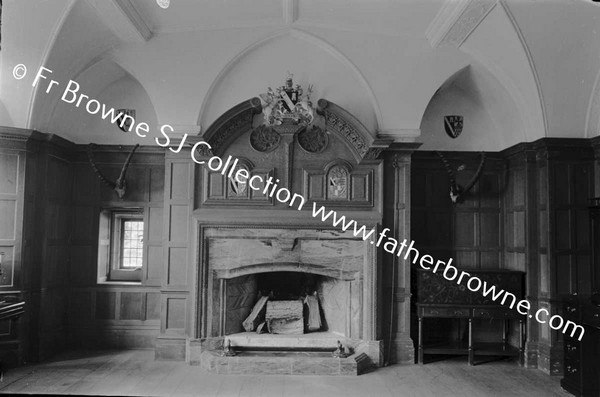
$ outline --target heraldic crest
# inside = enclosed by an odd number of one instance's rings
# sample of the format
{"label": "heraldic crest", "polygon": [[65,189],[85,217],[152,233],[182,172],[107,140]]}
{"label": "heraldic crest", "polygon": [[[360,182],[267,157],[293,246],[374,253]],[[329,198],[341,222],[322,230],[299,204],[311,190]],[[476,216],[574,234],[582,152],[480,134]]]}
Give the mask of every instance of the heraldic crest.
{"label": "heraldic crest", "polygon": [[262,104],[262,111],[264,118],[264,124],[268,126],[287,124],[297,124],[308,125],[312,123],[314,119],[314,110],[310,98],[312,91],[312,86],[307,87],[306,94],[298,83],[294,87],[293,80],[293,75],[289,73],[284,86],[279,87],[274,90],[269,86],[267,93],[259,94]]}
{"label": "heraldic crest", "polygon": [[447,116],[444,116],[444,124],[445,130],[448,135],[449,136],[454,139],[458,137],[462,133],[463,127],[463,116],[457,115],[451,115]]}

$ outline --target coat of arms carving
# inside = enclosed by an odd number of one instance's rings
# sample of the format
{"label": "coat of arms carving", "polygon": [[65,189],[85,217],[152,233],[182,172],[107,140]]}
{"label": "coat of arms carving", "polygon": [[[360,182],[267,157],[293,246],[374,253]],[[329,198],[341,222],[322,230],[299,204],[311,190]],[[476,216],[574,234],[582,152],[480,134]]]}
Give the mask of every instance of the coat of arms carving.
{"label": "coat of arms carving", "polygon": [[348,174],[347,170],[340,166],[336,166],[331,168],[328,174],[328,198],[331,199],[343,200],[348,198]]}
{"label": "coat of arms carving", "polygon": [[[128,132],[134,123],[136,111],[132,109],[118,109],[116,114],[120,114],[115,124],[124,132]],[[128,115],[130,117],[124,117]]]}
{"label": "coat of arms carving", "polygon": [[[230,196],[239,197],[243,197],[247,196],[247,190],[248,185],[246,181],[241,181],[243,182],[238,181],[235,177],[235,172],[229,179],[229,186]],[[245,169],[248,173],[249,171],[248,167],[244,165],[240,165],[238,169]]]}
{"label": "coat of arms carving", "polygon": [[262,111],[264,118],[264,124],[268,126],[277,125],[288,123],[308,125],[312,123],[314,119],[314,112],[310,98],[312,91],[312,86],[308,87],[305,94],[301,86],[293,83],[293,75],[289,74],[284,85],[274,90],[269,86],[267,93],[259,95],[262,105]]}
{"label": "coat of arms carving", "polygon": [[458,137],[461,133],[463,129],[463,116],[455,115],[444,116],[444,127],[447,134],[453,139]]}

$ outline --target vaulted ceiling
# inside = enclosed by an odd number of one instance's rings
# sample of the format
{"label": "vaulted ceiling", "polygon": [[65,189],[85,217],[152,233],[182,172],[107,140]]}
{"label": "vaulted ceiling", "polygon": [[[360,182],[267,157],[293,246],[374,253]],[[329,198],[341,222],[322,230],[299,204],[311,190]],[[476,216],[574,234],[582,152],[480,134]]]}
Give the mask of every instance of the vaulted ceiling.
{"label": "vaulted ceiling", "polygon": [[[53,71],[52,78],[65,85],[71,79],[81,84],[81,91],[114,108],[136,108],[136,115],[151,124],[156,135],[161,124],[173,125],[177,133],[201,133],[221,114],[238,103],[282,83],[289,70],[298,84],[315,86],[315,96],[330,99],[355,114],[372,133],[402,141],[424,141],[423,148],[498,150],[522,141],[531,141],[544,136],[594,136],[600,127],[599,30],[600,6],[587,1],[483,0],[172,0],[166,10],[150,0],[9,0],[4,2],[0,86],[0,124],[55,133],[78,142],[132,143],[140,138],[124,134],[112,125],[60,100],[60,90],[46,94],[44,86],[32,87],[31,75],[41,64]],[[465,116],[465,133],[453,141],[443,133],[442,115],[459,112]],[[30,75],[20,81],[12,77],[13,66],[22,63],[28,66]]]}

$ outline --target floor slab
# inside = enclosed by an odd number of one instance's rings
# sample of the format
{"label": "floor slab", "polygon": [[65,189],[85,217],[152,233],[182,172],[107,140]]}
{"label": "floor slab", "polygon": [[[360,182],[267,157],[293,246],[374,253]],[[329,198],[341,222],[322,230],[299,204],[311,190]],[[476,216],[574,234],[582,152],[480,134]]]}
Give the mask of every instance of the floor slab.
{"label": "floor slab", "polygon": [[0,393],[34,393],[57,394],[155,396],[250,396],[268,397],[273,396],[363,396],[394,397],[411,396],[555,396],[564,397],[571,396],[560,389],[559,378],[551,377],[536,369],[525,369],[510,361],[500,361],[474,366],[468,366],[464,357],[459,357],[424,365],[392,365],[357,377],[325,376],[251,375],[221,375],[207,372],[196,366],[190,366],[183,362],[155,361],[152,349],[131,351],[72,352],[63,354],[45,363],[8,370],[0,387]]}

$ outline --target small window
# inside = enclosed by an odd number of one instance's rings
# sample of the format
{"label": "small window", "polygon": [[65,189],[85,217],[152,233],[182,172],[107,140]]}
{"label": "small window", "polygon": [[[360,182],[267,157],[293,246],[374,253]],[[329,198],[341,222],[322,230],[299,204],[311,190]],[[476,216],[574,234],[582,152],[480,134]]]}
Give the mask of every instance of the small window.
{"label": "small window", "polygon": [[144,220],[143,211],[139,209],[105,209],[100,212],[99,233],[98,270],[98,278],[100,282],[111,281],[130,281],[137,282],[141,281],[141,271],[144,261]]}

